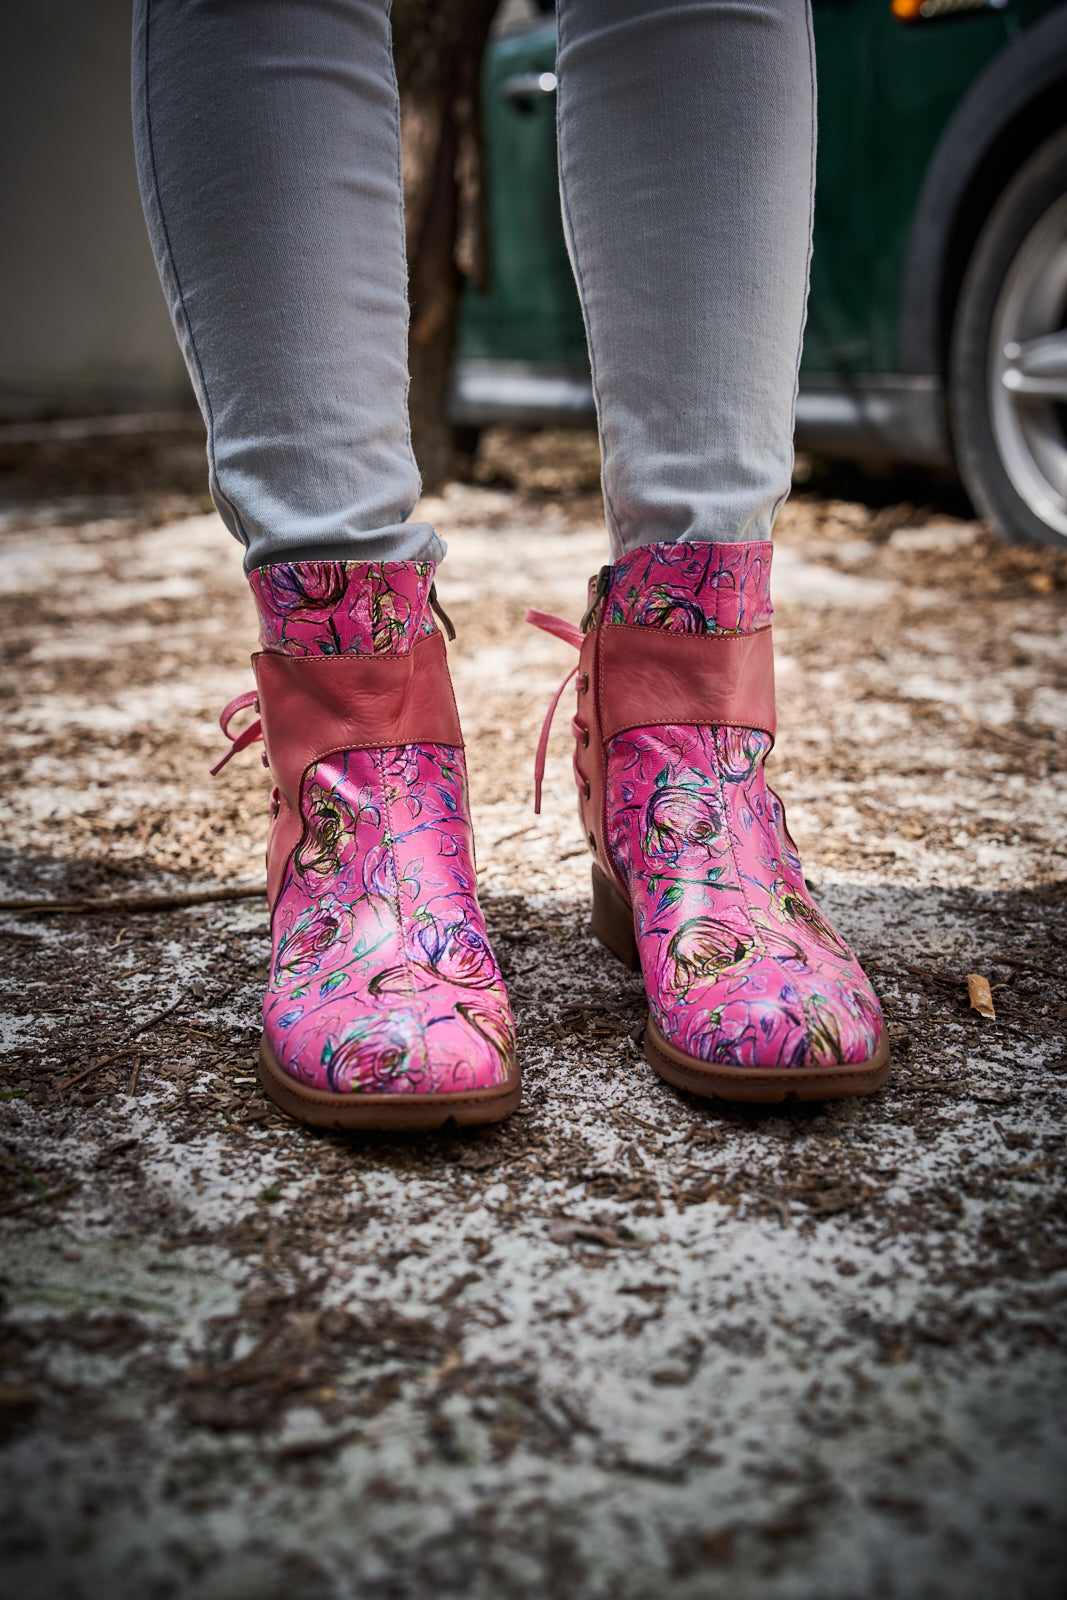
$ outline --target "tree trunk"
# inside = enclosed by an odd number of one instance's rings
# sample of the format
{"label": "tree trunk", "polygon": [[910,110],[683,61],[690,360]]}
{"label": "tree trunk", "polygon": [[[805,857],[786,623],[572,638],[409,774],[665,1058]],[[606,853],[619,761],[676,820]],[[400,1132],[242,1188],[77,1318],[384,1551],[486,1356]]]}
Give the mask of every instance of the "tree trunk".
{"label": "tree trunk", "polygon": [[401,140],[411,319],[409,331],[410,411],[413,446],[426,490],[436,490],[452,473],[453,441],[447,418],[448,385],[456,334],[461,279],[464,272],[483,284],[487,276],[484,217],[484,165],[481,134],[479,81],[482,57],[498,0],[394,0],[392,11],[393,39],[401,107]]}

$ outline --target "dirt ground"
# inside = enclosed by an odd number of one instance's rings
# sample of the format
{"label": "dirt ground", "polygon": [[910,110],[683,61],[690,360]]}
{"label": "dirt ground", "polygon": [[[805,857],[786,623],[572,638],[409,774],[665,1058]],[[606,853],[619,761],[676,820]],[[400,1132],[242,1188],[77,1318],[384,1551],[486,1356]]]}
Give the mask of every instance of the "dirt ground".
{"label": "dirt ground", "polygon": [[[451,545],[438,587],[459,631],[450,653],[467,734],[483,903],[515,1000],[525,1087],[522,1110],[499,1129],[413,1138],[327,1135],[290,1125],[258,1093],[253,1066],[269,931],[260,897],[168,910],[0,914],[4,991],[0,1117],[0,1593],[23,1600],[650,1600],[1045,1600],[1067,1584],[1067,1210],[1064,1206],[1067,1002],[1067,656],[1064,618],[1067,554],[999,547],[950,490],[919,479],[812,476],[780,517],[775,584],[781,734],[770,764],[818,898],[861,953],[887,1011],[895,1051],[891,1084],[873,1099],[765,1111],[676,1095],[643,1062],[641,985],[586,932],[588,868],[573,802],[567,715],[557,718],[542,818],[530,811],[535,731],[571,652],[521,622],[528,604],[574,616],[605,548],[590,439],[488,438],[475,475],[422,507]],[[193,428],[159,437],[0,442],[0,619],[5,657],[1,892],[5,898],[160,894],[261,879],[266,777],[253,750],[210,779],[220,705],[248,685],[254,623],[236,549],[202,499],[201,443]],[[966,974],[991,981],[996,1020],[969,1009]]]}

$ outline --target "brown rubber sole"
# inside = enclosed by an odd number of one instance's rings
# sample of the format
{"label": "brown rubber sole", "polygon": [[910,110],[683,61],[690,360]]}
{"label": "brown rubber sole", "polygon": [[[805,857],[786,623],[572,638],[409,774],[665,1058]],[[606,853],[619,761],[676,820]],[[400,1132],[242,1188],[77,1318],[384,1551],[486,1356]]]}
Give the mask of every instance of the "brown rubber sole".
{"label": "brown rubber sole", "polygon": [[[681,1051],[665,1040],[650,1016],[645,1029],[645,1057],[656,1073],[673,1086],[700,1096],[750,1103],[772,1103],[846,1098],[875,1092],[887,1082],[890,1070],[888,1037],[874,1057],[863,1062],[824,1067],[763,1071],[710,1064]],[[591,928],[595,936],[624,964],[634,970],[641,970],[631,907],[614,883],[594,864],[592,868],[593,890]]]}
{"label": "brown rubber sole", "polygon": [[521,1093],[521,1071],[513,1060],[506,1082],[491,1088],[454,1094],[341,1094],[309,1088],[282,1070],[264,1036],[259,1051],[259,1080],[265,1092],[278,1107],[301,1122],[323,1128],[377,1131],[407,1131],[440,1129],[449,1125],[468,1126],[488,1124],[503,1120],[518,1107]]}

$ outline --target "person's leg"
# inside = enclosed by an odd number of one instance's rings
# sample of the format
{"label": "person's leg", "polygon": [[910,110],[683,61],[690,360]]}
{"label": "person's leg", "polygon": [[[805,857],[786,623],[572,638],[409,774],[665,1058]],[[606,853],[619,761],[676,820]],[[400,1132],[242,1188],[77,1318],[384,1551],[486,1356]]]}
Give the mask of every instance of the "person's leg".
{"label": "person's leg", "polygon": [[852,954],[812,901],[779,803],[762,771],[775,731],[770,625],[771,528],[790,486],[794,405],[806,298],[813,193],[815,91],[810,19],[804,0],[560,0],[559,119],[561,193],[573,265],[586,318],[602,444],[604,495],[614,563],[599,574],[581,635],[575,764],[583,829],[593,852],[593,930],[622,960],[641,966],[650,1003],[645,1055],[667,1081],[695,1092],[755,1101],[862,1093],[885,1081],[889,1053],[877,1000]]}
{"label": "person's leg", "polygon": [[429,525],[407,522],[420,488],[407,428],[406,298],[396,89],[386,0],[136,0],[133,74],[137,167],[156,260],[208,427],[212,491],[223,519],[242,543],[262,629],[256,692],[237,698],[222,720],[253,702],[262,719],[235,740],[240,749],[262,733],[274,780],[266,867],[273,939],[259,1068],[266,1092],[300,1119],[328,1126],[408,1127],[497,1120],[519,1101],[511,1011],[478,905],[462,741],[441,638],[432,619],[434,562],[443,549]]}
{"label": "person's leg", "polygon": [[143,203],[161,280],[208,429],[211,491],[225,523],[246,548],[245,570],[285,558],[436,559],[443,550],[428,524],[408,522],[420,489],[407,423],[407,308],[397,100],[386,0],[136,0],[132,65],[135,148]]}
{"label": "person's leg", "polygon": [[815,76],[806,0],[559,0],[558,107],[560,175],[565,227],[587,324],[602,446],[604,494],[614,556],[656,541],[765,540],[791,483],[794,402],[807,294],[815,157]]}

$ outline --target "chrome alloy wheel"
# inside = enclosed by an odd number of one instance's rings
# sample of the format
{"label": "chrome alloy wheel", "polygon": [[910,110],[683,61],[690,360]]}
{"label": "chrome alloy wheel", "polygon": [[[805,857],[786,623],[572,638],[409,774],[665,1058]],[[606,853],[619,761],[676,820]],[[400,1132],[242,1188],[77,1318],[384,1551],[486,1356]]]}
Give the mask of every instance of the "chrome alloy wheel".
{"label": "chrome alloy wheel", "polygon": [[991,321],[988,370],[990,421],[1000,461],[1017,494],[1035,516],[1063,537],[1067,537],[1067,255],[1067,196],[1063,196],[1047,210],[1023,241],[1005,277]]}

